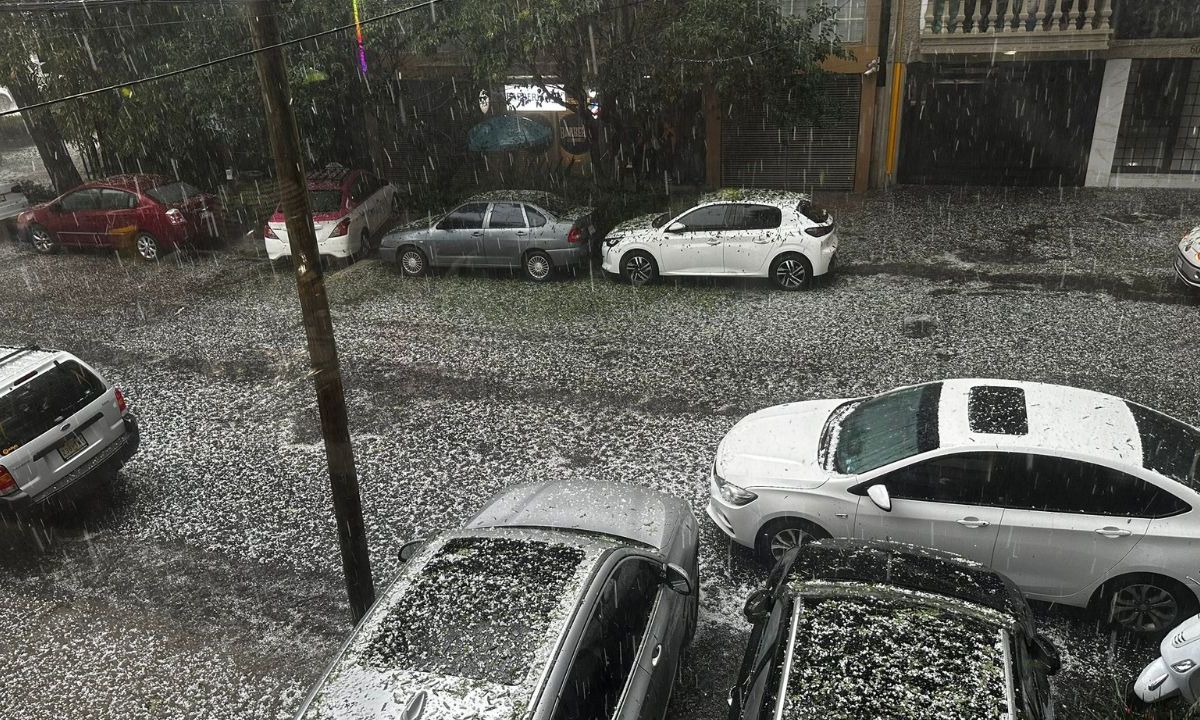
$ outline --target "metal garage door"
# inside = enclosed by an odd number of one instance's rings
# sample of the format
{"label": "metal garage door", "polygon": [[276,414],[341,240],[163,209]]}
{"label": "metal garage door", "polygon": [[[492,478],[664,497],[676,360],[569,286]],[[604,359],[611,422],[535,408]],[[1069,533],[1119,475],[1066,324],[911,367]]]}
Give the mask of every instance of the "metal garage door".
{"label": "metal garage door", "polygon": [[804,125],[783,127],[773,123],[762,107],[734,109],[732,117],[726,116],[722,125],[722,186],[755,187],[797,190],[852,190],[856,163],[862,77],[855,75],[830,75],[828,91],[837,110],[824,127]]}

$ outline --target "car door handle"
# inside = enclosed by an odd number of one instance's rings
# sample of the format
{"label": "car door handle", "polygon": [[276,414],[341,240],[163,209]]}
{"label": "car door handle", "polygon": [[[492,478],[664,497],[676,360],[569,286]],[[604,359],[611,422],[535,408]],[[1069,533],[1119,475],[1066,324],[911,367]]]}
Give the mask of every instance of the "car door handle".
{"label": "car door handle", "polygon": [[709,240],[708,239],[707,244],[711,246],[719,245],[720,244],[720,240]]}
{"label": "car door handle", "polygon": [[770,244],[771,241],[766,239],[756,239],[752,241],[756,244]]}
{"label": "car door handle", "polygon": [[954,522],[969,528],[978,528],[987,526],[991,523],[974,517],[966,517],[957,520]]}
{"label": "car door handle", "polygon": [[1124,529],[1111,526],[1104,527],[1095,529],[1095,533],[1111,538],[1123,537],[1131,535],[1131,531]]}
{"label": "car door handle", "polygon": [[652,653],[650,661],[652,666],[657,666],[662,654],[662,645],[658,643],[655,647]]}
{"label": "car door handle", "polygon": [[474,237],[479,237],[483,235],[482,231],[477,231],[472,233],[473,238]]}
{"label": "car door handle", "polygon": [[518,236],[526,236],[528,233],[524,231],[517,231],[515,234]]}

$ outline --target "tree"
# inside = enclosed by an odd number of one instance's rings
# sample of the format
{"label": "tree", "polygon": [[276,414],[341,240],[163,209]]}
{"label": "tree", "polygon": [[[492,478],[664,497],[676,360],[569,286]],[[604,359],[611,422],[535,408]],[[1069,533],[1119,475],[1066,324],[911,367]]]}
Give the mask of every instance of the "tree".
{"label": "tree", "polygon": [[[408,37],[417,53],[456,52],[473,81],[485,87],[500,85],[514,75],[528,76],[543,96],[570,102],[588,131],[598,179],[609,177],[616,154],[607,148],[623,127],[654,127],[686,97],[707,85],[715,87],[723,103],[762,103],[779,122],[818,122],[827,107],[823,92],[823,60],[845,55],[833,31],[832,11],[825,7],[803,18],[784,18],[776,3],[763,0],[508,0],[477,0],[448,4],[427,20],[414,26],[389,29],[402,35],[385,44],[394,45]],[[594,93],[600,109],[596,118],[583,100]]]}

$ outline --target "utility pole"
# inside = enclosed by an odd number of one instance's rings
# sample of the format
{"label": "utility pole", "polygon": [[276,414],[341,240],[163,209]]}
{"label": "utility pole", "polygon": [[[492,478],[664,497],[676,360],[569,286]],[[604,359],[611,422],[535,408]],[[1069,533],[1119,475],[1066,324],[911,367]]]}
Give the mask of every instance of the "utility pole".
{"label": "utility pole", "polygon": [[274,0],[252,0],[248,3],[250,29],[254,48],[261,51],[254,55],[265,107],[270,144],[274,156],[311,363],[325,448],[346,585],[354,623],[361,619],[375,599],[356,471],[350,439],[344,392],[308,195],[298,129],[292,109],[282,47],[278,27],[275,16],[280,4]]}

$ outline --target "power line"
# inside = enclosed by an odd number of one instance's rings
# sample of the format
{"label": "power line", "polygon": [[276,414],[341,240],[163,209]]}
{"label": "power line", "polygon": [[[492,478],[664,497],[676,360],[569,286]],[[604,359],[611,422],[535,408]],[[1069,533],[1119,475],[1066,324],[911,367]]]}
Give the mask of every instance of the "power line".
{"label": "power line", "polygon": [[[112,91],[208,68],[219,64],[255,55],[262,52],[299,43],[356,28],[356,23],[350,23],[285,41],[272,45],[244,51],[183,68],[58,98],[29,105],[0,113],[0,117],[3,117]],[[432,6],[445,0],[427,0],[363,20],[357,24],[364,25]]]}

